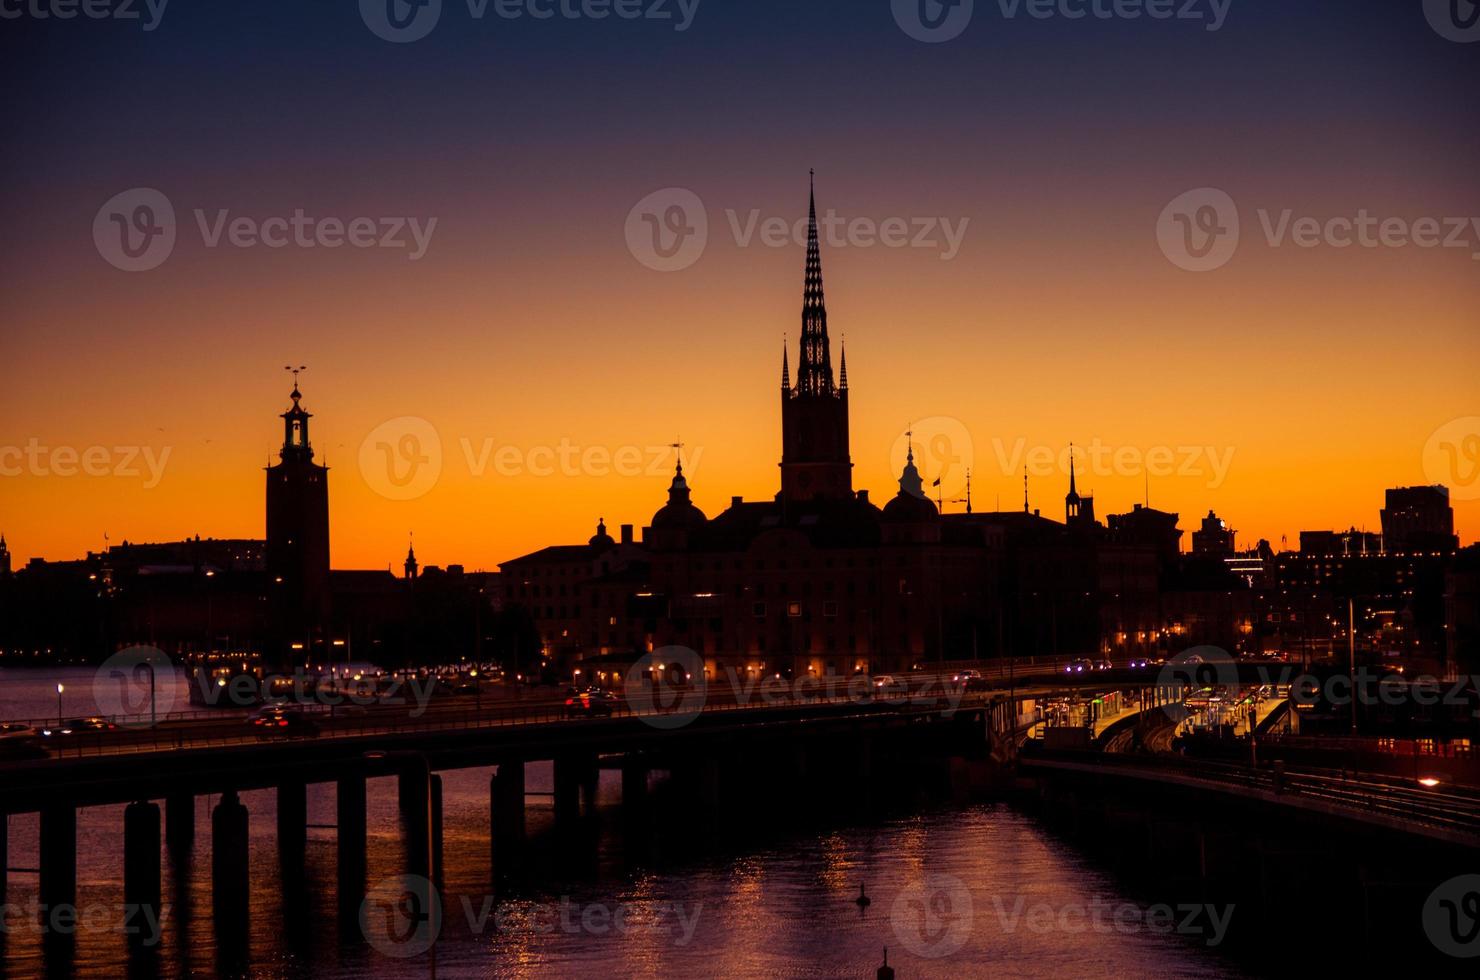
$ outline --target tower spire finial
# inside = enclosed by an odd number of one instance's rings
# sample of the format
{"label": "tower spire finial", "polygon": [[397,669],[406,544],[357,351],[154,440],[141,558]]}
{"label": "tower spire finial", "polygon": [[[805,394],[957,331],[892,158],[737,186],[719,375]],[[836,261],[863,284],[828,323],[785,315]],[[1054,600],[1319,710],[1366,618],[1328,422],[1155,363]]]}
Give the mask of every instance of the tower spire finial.
{"label": "tower spire finial", "polygon": [[845,391],[848,389],[848,382],[846,362],[846,333],[842,337],[840,361],[839,389]]}
{"label": "tower spire finial", "polygon": [[1023,485],[1024,483],[1024,513],[1030,513],[1029,498],[1028,475],[1028,469],[1024,465]]}
{"label": "tower spire finial", "polygon": [[1070,486],[1069,491],[1071,495],[1076,494],[1076,485],[1074,459],[1074,449],[1072,441],[1069,445],[1070,463]]}
{"label": "tower spire finial", "polygon": [[826,311],[820,255],[820,239],[815,198],[815,178],[809,196],[808,236],[805,267],[801,349],[797,387],[802,394],[831,395],[836,392],[830,357]]}
{"label": "tower spire finial", "polygon": [[783,340],[782,392],[784,393],[790,390],[788,339],[784,333]]}

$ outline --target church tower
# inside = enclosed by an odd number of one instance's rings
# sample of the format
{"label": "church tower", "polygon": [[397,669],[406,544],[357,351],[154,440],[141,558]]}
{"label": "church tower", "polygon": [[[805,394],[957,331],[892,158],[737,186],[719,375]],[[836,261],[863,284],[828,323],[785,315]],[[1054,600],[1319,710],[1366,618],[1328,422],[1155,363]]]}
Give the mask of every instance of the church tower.
{"label": "church tower", "polygon": [[309,436],[310,413],[302,408],[296,372],[289,410],[283,414],[284,436],[279,463],[266,468],[267,539],[266,558],[278,650],[271,651],[293,661],[311,659],[316,644],[322,643],[329,612],[329,524],[327,467],[316,464]]}
{"label": "church tower", "polygon": [[0,533],[0,577],[10,576],[12,569],[11,556],[3,533]]}
{"label": "church tower", "polygon": [[810,198],[801,341],[796,385],[790,385],[787,351],[783,352],[782,393],[783,446],[781,497],[792,502],[817,498],[838,499],[852,497],[848,423],[848,392],[845,353],[840,380],[835,383],[830,354],[814,188]]}

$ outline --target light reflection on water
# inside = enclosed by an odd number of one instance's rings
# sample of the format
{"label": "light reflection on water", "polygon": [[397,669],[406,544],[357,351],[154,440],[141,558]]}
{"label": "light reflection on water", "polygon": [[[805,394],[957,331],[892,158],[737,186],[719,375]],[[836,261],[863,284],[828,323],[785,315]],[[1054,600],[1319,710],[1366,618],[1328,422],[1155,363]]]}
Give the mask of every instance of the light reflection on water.
{"label": "light reflection on water", "polygon": [[[734,857],[677,856],[660,871],[622,870],[618,836],[605,837],[595,866],[563,881],[548,873],[525,894],[488,904],[488,769],[444,773],[447,832],[444,932],[437,950],[436,976],[509,978],[538,977],[872,977],[886,945],[901,979],[938,977],[1235,976],[1229,963],[1188,939],[1151,933],[1036,931],[1024,920],[1008,924],[1017,902],[1054,908],[1124,900],[1111,878],[1027,817],[1002,805],[956,809],[870,826],[805,834]],[[336,935],[334,831],[310,831],[307,907],[286,912],[279,882],[272,791],[242,794],[251,813],[252,907],[252,977],[426,977],[431,957],[395,960],[362,945],[341,946]],[[168,860],[164,893],[171,908],[157,960],[134,963],[136,976],[210,976],[216,972],[210,905],[210,798],[198,801],[194,873],[182,906]],[[961,949],[937,960],[912,954],[905,934],[919,922],[894,915],[896,899],[928,875],[957,879],[970,891],[972,910]],[[121,901],[121,806],[84,809],[79,820],[79,904],[117,906]],[[394,779],[377,779],[370,782],[370,883],[398,872],[401,860]],[[129,962],[122,937],[107,932],[79,936],[71,972],[82,977],[123,977]],[[5,948],[9,976],[41,975],[45,960],[38,937],[12,921]],[[36,816],[11,818],[11,865],[36,866]],[[332,785],[310,786],[310,823],[331,824],[335,818]],[[9,901],[22,906],[35,891],[34,877],[13,875]],[[549,824],[548,800],[533,799],[531,830],[538,836]],[[550,791],[549,765],[530,765],[529,791]],[[619,800],[619,774],[605,773],[601,789],[603,804]],[[854,903],[862,882],[872,903],[861,911]],[[619,933],[609,917],[620,907],[627,929]],[[481,931],[470,924],[469,915],[488,920]]]}
{"label": "light reflection on water", "polygon": [[[1110,877],[1028,817],[1000,805],[948,810],[872,826],[812,832],[748,850],[738,841],[725,857],[706,856],[659,835],[660,870],[631,870],[622,861],[618,814],[620,774],[602,773],[603,820],[611,829],[584,870],[542,873],[522,895],[501,895],[489,906],[489,769],[444,772],[445,849],[444,932],[435,957],[439,977],[872,978],[886,945],[900,980],[937,977],[1237,976],[1228,962],[1192,940],[1145,932],[1071,932],[1004,926],[1017,902],[1054,908],[1125,900]],[[307,895],[284,901],[275,840],[274,792],[242,793],[251,817],[252,902],[250,975],[265,978],[429,977],[432,958],[390,959],[362,943],[341,944],[337,919],[334,830],[311,828],[306,856]],[[197,799],[195,844],[187,877],[163,857],[166,914],[162,943],[150,959],[130,959],[124,937],[110,928],[84,930],[69,960],[48,958],[24,908],[36,895],[35,875],[12,873],[0,945],[0,976],[100,977],[211,976],[217,973],[210,895],[210,798]],[[79,813],[79,905],[110,922],[122,905],[122,806],[88,808]],[[911,953],[908,932],[920,923],[891,913],[925,881],[959,881],[970,893],[972,912],[959,949],[939,959]],[[44,717],[55,710],[55,683],[65,682],[67,715],[92,713],[91,670],[0,671],[0,717]],[[376,779],[369,786],[369,885],[399,873],[403,859],[393,779]],[[37,863],[37,815],[25,814],[10,819],[10,866],[33,869]],[[549,797],[532,796],[529,827],[543,867],[554,867]],[[309,786],[309,824],[333,825],[335,805],[332,783]],[[527,777],[530,794],[553,789],[549,764],[532,764]],[[607,917],[620,908],[629,928],[618,932]],[[872,899],[866,910],[855,905],[861,883]],[[470,925],[468,910],[487,921],[482,929]]]}

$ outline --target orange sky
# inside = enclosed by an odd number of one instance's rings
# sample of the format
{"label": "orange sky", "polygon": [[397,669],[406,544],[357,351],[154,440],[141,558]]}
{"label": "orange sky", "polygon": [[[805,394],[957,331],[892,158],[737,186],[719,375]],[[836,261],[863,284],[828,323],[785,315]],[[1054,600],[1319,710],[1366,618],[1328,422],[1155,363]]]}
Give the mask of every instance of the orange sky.
{"label": "orange sky", "polygon": [[[163,477],[22,474],[0,478],[0,525],[17,557],[67,558],[112,541],[263,534],[263,464],[280,441],[289,361],[311,365],[303,384],[319,458],[331,465],[332,554],[336,567],[398,567],[412,529],[422,562],[485,568],[547,544],[585,540],[599,518],[642,526],[663,501],[672,466],[660,447],[684,439],[696,504],[713,516],[734,496],[771,497],[778,482],[781,335],[797,336],[803,251],[737,246],[722,233],[692,269],[664,275],[637,264],[621,239],[626,209],[659,184],[635,183],[573,205],[588,233],[562,241],[526,211],[495,216],[447,210],[430,254],[419,264],[381,253],[214,253],[185,247],[159,271],[129,277],[91,258],[69,282],[23,277],[7,301],[6,373],[0,446],[137,446],[168,455]],[[1021,507],[1021,473],[1006,471],[1025,450],[1061,452],[1069,441],[1104,452],[1098,473],[1081,457],[1080,490],[1094,492],[1101,519],[1143,499],[1146,458],[1181,467],[1197,447],[1196,471],[1151,478],[1152,505],[1180,512],[1186,531],[1212,506],[1239,532],[1242,545],[1318,527],[1377,526],[1383,488],[1445,479],[1424,446],[1448,422],[1480,414],[1478,286],[1468,252],[1273,248],[1247,239],[1230,266],[1203,276],[1174,269],[1157,250],[1152,225],[1164,199],[1077,212],[1071,229],[1045,213],[994,201],[979,206],[958,258],[915,249],[824,248],[824,266],[834,352],[847,334],[855,482],[881,501],[895,491],[899,435],[918,419],[927,467],[941,434],[971,448],[976,508]],[[361,445],[384,421],[404,417],[423,419],[441,440],[440,477],[415,500],[387,499],[382,478],[360,464]],[[871,198],[864,182],[838,180],[820,202],[850,215],[947,214],[932,196]],[[1470,468],[1449,476],[1462,541],[1480,532],[1480,482]],[[1059,518],[1068,476],[1051,463],[1031,480],[1033,506]],[[600,453],[636,446],[637,473],[606,472]],[[800,215],[794,186],[778,186],[765,214]],[[704,191],[714,227],[730,204],[722,187]],[[576,448],[568,472],[539,449]],[[1230,462],[1221,483],[1206,453]]]}

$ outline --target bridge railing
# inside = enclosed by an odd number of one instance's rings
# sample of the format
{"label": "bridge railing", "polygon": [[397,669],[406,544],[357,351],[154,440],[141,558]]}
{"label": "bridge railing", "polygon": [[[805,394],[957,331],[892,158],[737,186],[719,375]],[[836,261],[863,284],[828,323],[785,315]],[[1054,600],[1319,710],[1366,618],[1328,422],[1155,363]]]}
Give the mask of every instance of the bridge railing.
{"label": "bridge railing", "polygon": [[1134,774],[1150,779],[1171,774],[1184,778],[1244,790],[1316,800],[1355,813],[1381,814],[1391,820],[1412,822],[1480,837],[1480,790],[1448,785],[1441,791],[1417,786],[1408,780],[1376,774],[1312,768],[1276,769],[1162,756],[1116,756],[1113,763],[1105,762],[1106,757],[1097,753],[1082,753],[1079,758],[1101,770]]}
{"label": "bridge railing", "polygon": [[[245,716],[213,717],[174,727],[153,726],[79,733],[48,741],[47,747],[53,758],[75,758],[229,746],[304,738],[320,740],[459,731],[471,732],[517,726],[588,723],[608,719],[642,718],[665,719],[691,712],[656,705],[646,711],[626,701],[597,716],[559,704],[471,706],[428,712],[417,717],[385,707],[354,712],[321,710],[309,714],[319,731],[312,733],[251,729]],[[951,711],[978,706],[992,698],[991,691],[950,697],[909,694],[861,697],[847,694],[792,696],[781,699],[767,698],[730,703],[710,702],[695,706],[692,713],[740,712],[759,709],[855,706],[876,710],[881,706]]]}

